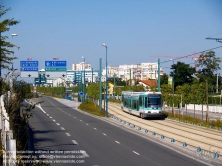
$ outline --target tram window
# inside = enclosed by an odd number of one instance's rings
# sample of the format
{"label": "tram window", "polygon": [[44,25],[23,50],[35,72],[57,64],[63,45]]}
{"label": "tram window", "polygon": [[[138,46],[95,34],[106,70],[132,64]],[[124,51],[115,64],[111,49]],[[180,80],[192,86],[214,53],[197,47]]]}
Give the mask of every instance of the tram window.
{"label": "tram window", "polygon": [[134,99],[133,104],[134,102],[133,108],[137,109],[135,108],[137,108],[137,103]]}
{"label": "tram window", "polygon": [[145,107],[147,107],[147,101],[148,103],[147,98],[147,97],[145,97]]}
{"label": "tram window", "polygon": [[142,106],[142,97],[139,97],[139,106]]}
{"label": "tram window", "polygon": [[124,101],[124,95],[122,95],[122,101]]}
{"label": "tram window", "polygon": [[125,99],[124,104],[126,107],[127,103],[127,100]]}

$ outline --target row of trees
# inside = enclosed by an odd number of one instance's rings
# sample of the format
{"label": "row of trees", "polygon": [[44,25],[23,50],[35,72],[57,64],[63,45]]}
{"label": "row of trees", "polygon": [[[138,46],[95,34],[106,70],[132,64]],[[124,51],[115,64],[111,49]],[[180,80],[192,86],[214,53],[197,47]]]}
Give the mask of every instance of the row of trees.
{"label": "row of trees", "polygon": [[[168,80],[169,76],[174,77],[174,88],[178,87],[176,86],[181,86],[186,83],[190,85],[194,83],[202,83],[208,80],[208,82],[211,88],[216,89],[217,79],[218,76],[218,84],[219,89],[222,89],[222,78],[218,72],[217,71],[221,69],[220,66],[220,62],[221,62],[220,58],[216,57],[216,55],[214,51],[209,51],[205,53],[202,53],[199,57],[197,61],[196,68],[192,67],[188,64],[186,64],[182,62],[177,62],[177,64],[175,64],[171,65],[171,70],[172,70],[169,75],[165,74],[164,73],[161,77],[161,85],[166,84],[168,84]],[[199,70],[196,70],[198,66]]]}

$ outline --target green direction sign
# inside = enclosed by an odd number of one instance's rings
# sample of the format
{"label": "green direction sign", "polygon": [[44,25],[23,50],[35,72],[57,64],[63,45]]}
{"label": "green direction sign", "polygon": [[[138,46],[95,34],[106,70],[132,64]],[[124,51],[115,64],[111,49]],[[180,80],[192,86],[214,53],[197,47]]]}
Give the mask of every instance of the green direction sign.
{"label": "green direction sign", "polygon": [[66,71],[66,67],[49,67],[45,68],[45,71],[47,71],[50,72],[48,71],[53,72],[62,72]]}

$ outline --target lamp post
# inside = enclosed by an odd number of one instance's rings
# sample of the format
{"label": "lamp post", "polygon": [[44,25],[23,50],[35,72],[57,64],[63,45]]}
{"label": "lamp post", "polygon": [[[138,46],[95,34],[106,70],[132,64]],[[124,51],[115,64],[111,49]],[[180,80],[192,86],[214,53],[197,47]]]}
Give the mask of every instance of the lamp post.
{"label": "lamp post", "polygon": [[84,78],[83,91],[84,95],[83,93],[84,97],[83,95],[83,103],[85,103],[85,94],[86,90],[84,89],[86,89],[85,84],[85,59],[83,55],[82,57],[84,61]]}
{"label": "lamp post", "polygon": [[[173,73],[172,82],[172,86],[173,96],[173,100],[172,113],[174,116],[174,70],[173,68]],[[173,61],[173,67],[174,65],[174,60],[172,59],[169,60]]]}
{"label": "lamp post", "polygon": [[[12,38],[12,45],[13,43],[13,37],[18,35],[16,34],[11,34]],[[13,61],[12,63],[12,71],[13,69]],[[13,51],[13,55],[14,57],[14,53]],[[20,48],[19,46],[18,49]]]}
{"label": "lamp post", "polygon": [[116,99],[116,79],[115,81],[116,77],[116,74],[114,72],[114,99]]}
{"label": "lamp post", "polygon": [[102,45],[106,48],[106,115],[108,118],[108,100],[107,96],[108,94],[108,77],[107,64],[107,46],[104,42]]}

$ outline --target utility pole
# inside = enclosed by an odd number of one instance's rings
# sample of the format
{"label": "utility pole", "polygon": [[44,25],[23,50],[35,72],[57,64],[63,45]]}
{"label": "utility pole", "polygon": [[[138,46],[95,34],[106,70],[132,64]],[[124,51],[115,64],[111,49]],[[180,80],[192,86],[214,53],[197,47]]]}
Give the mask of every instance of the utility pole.
{"label": "utility pole", "polygon": [[206,114],[206,121],[207,123],[209,118],[208,115],[209,117],[208,113],[209,111],[208,104],[208,80],[206,80],[206,103],[207,107]]}
{"label": "utility pole", "polygon": [[130,92],[132,90],[131,83],[131,67],[130,70]]}
{"label": "utility pole", "polygon": [[99,91],[99,108],[101,112],[102,108],[102,58],[100,58],[100,68],[99,77],[100,85],[99,88],[100,86]]}
{"label": "utility pole", "polygon": [[160,59],[158,59],[158,92],[160,92]]}

